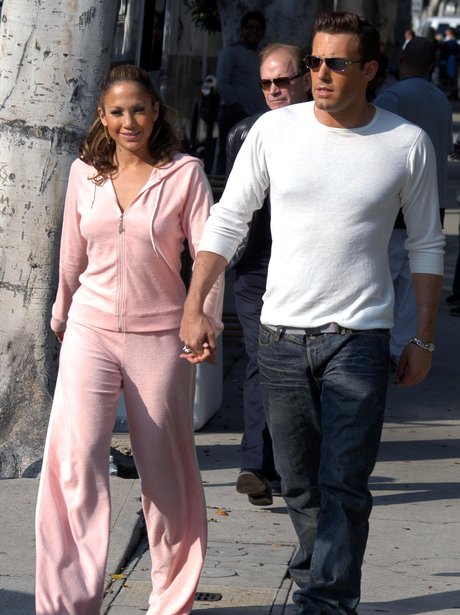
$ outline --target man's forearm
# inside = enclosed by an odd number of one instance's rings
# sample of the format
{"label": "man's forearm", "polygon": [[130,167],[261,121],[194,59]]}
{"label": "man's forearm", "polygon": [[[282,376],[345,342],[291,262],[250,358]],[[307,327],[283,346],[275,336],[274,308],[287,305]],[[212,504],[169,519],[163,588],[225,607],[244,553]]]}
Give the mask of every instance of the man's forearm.
{"label": "man's forearm", "polygon": [[203,251],[197,253],[193,269],[193,273],[185,305],[187,309],[202,312],[204,303],[207,296],[218,277],[224,270],[227,264],[227,260],[218,254],[211,252]]}
{"label": "man's forearm", "polygon": [[417,313],[416,337],[426,342],[433,342],[435,333],[437,312],[440,298],[443,277],[439,275],[429,274],[415,273],[411,275],[416,299]]}
{"label": "man's forearm", "polygon": [[204,361],[215,362],[216,343],[214,331],[210,322],[204,313],[204,307],[205,299],[219,276],[227,265],[226,259],[219,255],[212,252],[199,252],[196,257],[190,286],[184,306],[184,310],[179,335],[184,344],[184,354],[180,356],[192,363],[198,363]]}

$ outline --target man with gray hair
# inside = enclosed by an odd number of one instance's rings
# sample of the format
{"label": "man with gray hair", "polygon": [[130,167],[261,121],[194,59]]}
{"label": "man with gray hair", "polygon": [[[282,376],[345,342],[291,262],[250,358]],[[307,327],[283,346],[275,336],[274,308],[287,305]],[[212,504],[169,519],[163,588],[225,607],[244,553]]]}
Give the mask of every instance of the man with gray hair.
{"label": "man with gray hair", "polygon": [[[234,267],[235,275],[234,294],[236,311],[244,333],[245,348],[248,357],[243,394],[244,428],[240,451],[240,470],[235,487],[239,493],[246,494],[250,503],[259,506],[271,505],[273,501],[272,492],[279,495],[279,483],[274,463],[271,438],[267,427],[259,381],[258,356],[258,337],[261,313],[271,249],[270,214],[270,204],[267,196],[262,207],[254,213],[249,230],[230,265]],[[304,63],[305,50],[295,44],[271,43],[260,52],[260,76],[259,83],[270,111],[307,101],[310,87],[310,77]],[[262,113],[258,113],[244,119],[232,128],[227,138],[227,174],[231,171],[236,157],[250,129]]]}

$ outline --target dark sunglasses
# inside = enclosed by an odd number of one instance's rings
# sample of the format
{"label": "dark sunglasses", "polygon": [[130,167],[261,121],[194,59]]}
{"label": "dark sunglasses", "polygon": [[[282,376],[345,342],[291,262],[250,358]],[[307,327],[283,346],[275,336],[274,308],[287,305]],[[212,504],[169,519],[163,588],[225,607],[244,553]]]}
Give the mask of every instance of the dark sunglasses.
{"label": "dark sunglasses", "polygon": [[292,77],[279,77],[272,80],[270,79],[260,79],[259,82],[260,87],[264,90],[270,89],[272,84],[281,89],[289,87],[292,81],[302,76],[305,73],[300,73]]}
{"label": "dark sunglasses", "polygon": [[342,58],[330,57],[322,58],[317,56],[311,55],[307,55],[304,59],[305,65],[312,71],[318,71],[323,63],[324,62],[329,69],[335,72],[345,72],[349,66],[353,64],[362,62],[362,59],[354,61]]}

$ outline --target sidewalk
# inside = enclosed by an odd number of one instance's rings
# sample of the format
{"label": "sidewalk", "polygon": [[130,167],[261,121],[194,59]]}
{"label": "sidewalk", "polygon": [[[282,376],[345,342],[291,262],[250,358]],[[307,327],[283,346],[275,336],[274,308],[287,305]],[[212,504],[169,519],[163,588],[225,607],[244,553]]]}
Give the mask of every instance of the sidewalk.
{"label": "sidewalk", "polygon": [[[460,610],[460,385],[460,319],[449,315],[447,305],[441,303],[433,370],[425,382],[410,391],[390,386],[388,408],[380,457],[370,483],[375,505],[371,518],[370,533],[363,574],[363,593],[359,615],[386,613],[393,615],[453,615]],[[245,497],[236,493],[234,485],[239,466],[238,453],[242,427],[241,404],[244,358],[237,358],[241,350],[237,340],[224,349],[234,363],[224,381],[224,402],[221,410],[195,437],[206,494],[209,524],[208,554],[199,589],[205,599],[217,593],[223,595],[219,601],[196,601],[193,612],[211,615],[294,615],[291,583],[286,578],[287,565],[294,550],[296,540],[282,500],[277,497],[272,507],[258,508],[250,505]],[[33,517],[38,480],[34,479],[7,479],[0,482],[0,615],[33,615],[34,555]],[[149,555],[141,531],[139,480],[111,477],[113,508],[110,557],[107,569],[107,583],[129,556],[121,579],[114,580],[104,602],[103,615],[134,615],[147,612]],[[458,210],[447,211],[448,248],[443,298],[449,293],[457,249]]]}

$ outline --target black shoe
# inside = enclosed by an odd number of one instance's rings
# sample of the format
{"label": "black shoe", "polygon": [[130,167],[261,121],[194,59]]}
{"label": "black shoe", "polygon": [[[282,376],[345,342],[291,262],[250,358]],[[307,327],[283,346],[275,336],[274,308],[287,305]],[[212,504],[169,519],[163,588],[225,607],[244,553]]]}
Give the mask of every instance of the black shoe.
{"label": "black shoe", "polygon": [[273,499],[271,489],[267,488],[262,494],[254,495],[248,495],[248,501],[252,504],[258,506],[268,506],[273,504]]}
{"label": "black shoe", "polygon": [[445,300],[447,304],[456,305],[460,305],[460,295],[455,293],[446,298],[446,300]]}
{"label": "black shoe", "polygon": [[450,309],[450,314],[454,316],[460,316],[460,305],[458,306]]}
{"label": "black shoe", "polygon": [[276,480],[270,481],[270,484],[273,496],[282,496],[281,484],[279,479],[274,479]]}
{"label": "black shoe", "polygon": [[236,489],[238,493],[247,494],[250,503],[259,506],[271,505],[273,502],[271,487],[266,478],[257,470],[241,470],[236,481]]}

